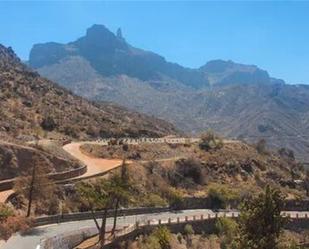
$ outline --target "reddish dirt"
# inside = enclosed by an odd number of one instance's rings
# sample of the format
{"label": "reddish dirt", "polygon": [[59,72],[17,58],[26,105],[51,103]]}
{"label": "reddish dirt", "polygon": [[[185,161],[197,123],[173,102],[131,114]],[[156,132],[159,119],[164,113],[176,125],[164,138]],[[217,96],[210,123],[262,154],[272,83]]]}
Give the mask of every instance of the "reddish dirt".
{"label": "reddish dirt", "polygon": [[84,144],[83,142],[77,142],[75,143],[71,143],[64,146],[63,149],[79,160],[87,166],[87,171],[85,174],[78,177],[79,178],[87,177],[98,174],[103,173],[112,169],[120,166],[122,162],[122,160],[112,159],[108,159],[96,158],[82,153],[80,149],[80,146]]}

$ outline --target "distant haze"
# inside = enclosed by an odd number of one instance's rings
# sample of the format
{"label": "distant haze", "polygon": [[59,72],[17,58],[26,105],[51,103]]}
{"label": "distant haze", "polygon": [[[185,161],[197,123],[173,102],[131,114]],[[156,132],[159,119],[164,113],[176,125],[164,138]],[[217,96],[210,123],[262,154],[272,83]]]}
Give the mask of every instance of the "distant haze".
{"label": "distant haze", "polygon": [[22,59],[27,60],[32,44],[50,41],[66,43],[82,36],[86,28],[95,23],[103,24],[113,31],[120,27],[128,42],[138,47],[155,52],[164,56],[169,61],[196,68],[210,60],[217,59],[232,60],[240,63],[257,65],[268,70],[270,74],[277,78],[281,78],[290,83],[309,83],[309,32],[308,28],[309,22],[309,2],[192,2],[92,2],[42,2],[36,1],[30,2],[22,1],[17,2],[0,2],[0,43],[12,47]]}

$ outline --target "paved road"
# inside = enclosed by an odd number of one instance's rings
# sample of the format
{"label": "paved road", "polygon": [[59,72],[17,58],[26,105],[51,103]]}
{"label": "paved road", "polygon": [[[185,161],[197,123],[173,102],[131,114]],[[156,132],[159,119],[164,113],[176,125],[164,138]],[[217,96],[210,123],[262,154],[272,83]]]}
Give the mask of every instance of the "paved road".
{"label": "paved road", "polygon": [[[39,227],[32,229],[27,235],[23,235],[18,234],[12,237],[5,243],[0,247],[0,249],[36,249],[42,238],[54,236],[63,232],[75,231],[76,230],[87,227],[95,227],[93,220],[83,220],[85,221],[80,221],[64,223],[57,224]],[[214,214],[211,210],[206,209],[202,210],[189,210],[174,212],[167,212],[151,214],[147,214],[132,216],[122,217],[118,218],[118,225],[122,226],[130,224],[133,224],[137,221],[144,222],[148,220],[159,220],[157,219],[166,220],[169,218],[176,218],[178,217],[183,218],[186,216],[191,216],[195,215],[198,216],[202,215]],[[112,218],[108,219],[108,224],[112,225]]]}
{"label": "paved road", "polygon": [[[0,244],[0,249],[36,249],[42,238],[54,236],[63,232],[75,231],[79,229],[95,226],[93,220],[85,220],[83,221],[69,222],[38,227],[31,230],[28,234],[24,235],[17,234],[11,237],[8,241],[1,245]],[[206,209],[198,209],[196,210],[187,210],[171,212],[165,212],[150,214],[135,215],[124,217],[118,217],[118,223],[119,227],[123,227],[123,226],[136,223],[136,221],[143,222],[147,222],[148,220],[155,221],[160,219],[163,221],[169,219],[167,218],[176,219],[178,216],[181,220],[185,218],[185,216],[191,217],[195,215],[198,219],[203,214],[205,218],[208,214],[212,215],[216,214],[212,210]],[[306,214],[309,218],[309,212],[285,212],[295,218],[298,213],[298,217],[305,217]],[[228,216],[232,216],[232,213],[237,214],[237,212],[225,212]],[[107,222],[107,225],[112,225],[112,220],[110,217]]]}

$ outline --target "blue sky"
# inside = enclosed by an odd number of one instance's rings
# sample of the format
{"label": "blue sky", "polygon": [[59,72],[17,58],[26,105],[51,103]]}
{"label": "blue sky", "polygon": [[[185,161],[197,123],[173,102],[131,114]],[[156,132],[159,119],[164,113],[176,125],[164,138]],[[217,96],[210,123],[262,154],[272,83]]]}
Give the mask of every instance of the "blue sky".
{"label": "blue sky", "polygon": [[27,59],[31,48],[33,44],[50,41],[61,42],[65,43],[76,39],[84,34],[86,29],[94,23],[103,24],[113,31],[121,26],[125,39],[134,46],[153,51],[162,55],[168,60],[189,67],[198,67],[213,59],[228,59],[247,64],[255,64],[264,69],[268,70],[272,76],[285,79],[289,83],[309,83],[309,2],[290,2],[274,1],[252,2],[248,1],[238,2],[229,1],[225,2],[207,2],[177,1],[163,2],[139,1],[133,2],[79,1],[17,1],[0,1],[0,43],[12,47],[22,59]]}

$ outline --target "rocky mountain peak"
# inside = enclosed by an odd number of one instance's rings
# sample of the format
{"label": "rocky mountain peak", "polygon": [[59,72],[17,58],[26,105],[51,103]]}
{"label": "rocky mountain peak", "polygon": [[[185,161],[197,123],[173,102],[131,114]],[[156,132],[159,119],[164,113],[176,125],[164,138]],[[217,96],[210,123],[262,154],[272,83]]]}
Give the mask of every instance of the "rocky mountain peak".
{"label": "rocky mountain peak", "polygon": [[103,25],[95,24],[93,25],[87,29],[86,36],[87,38],[92,39],[98,40],[102,39],[111,38],[115,38],[115,35]]}
{"label": "rocky mountain peak", "polygon": [[20,62],[20,60],[16,55],[12,48],[10,47],[5,47],[4,45],[0,44],[0,59],[1,63],[15,63]]}
{"label": "rocky mountain peak", "polygon": [[121,28],[118,28],[116,33],[117,37],[117,38],[122,39],[123,39],[122,31]]}

